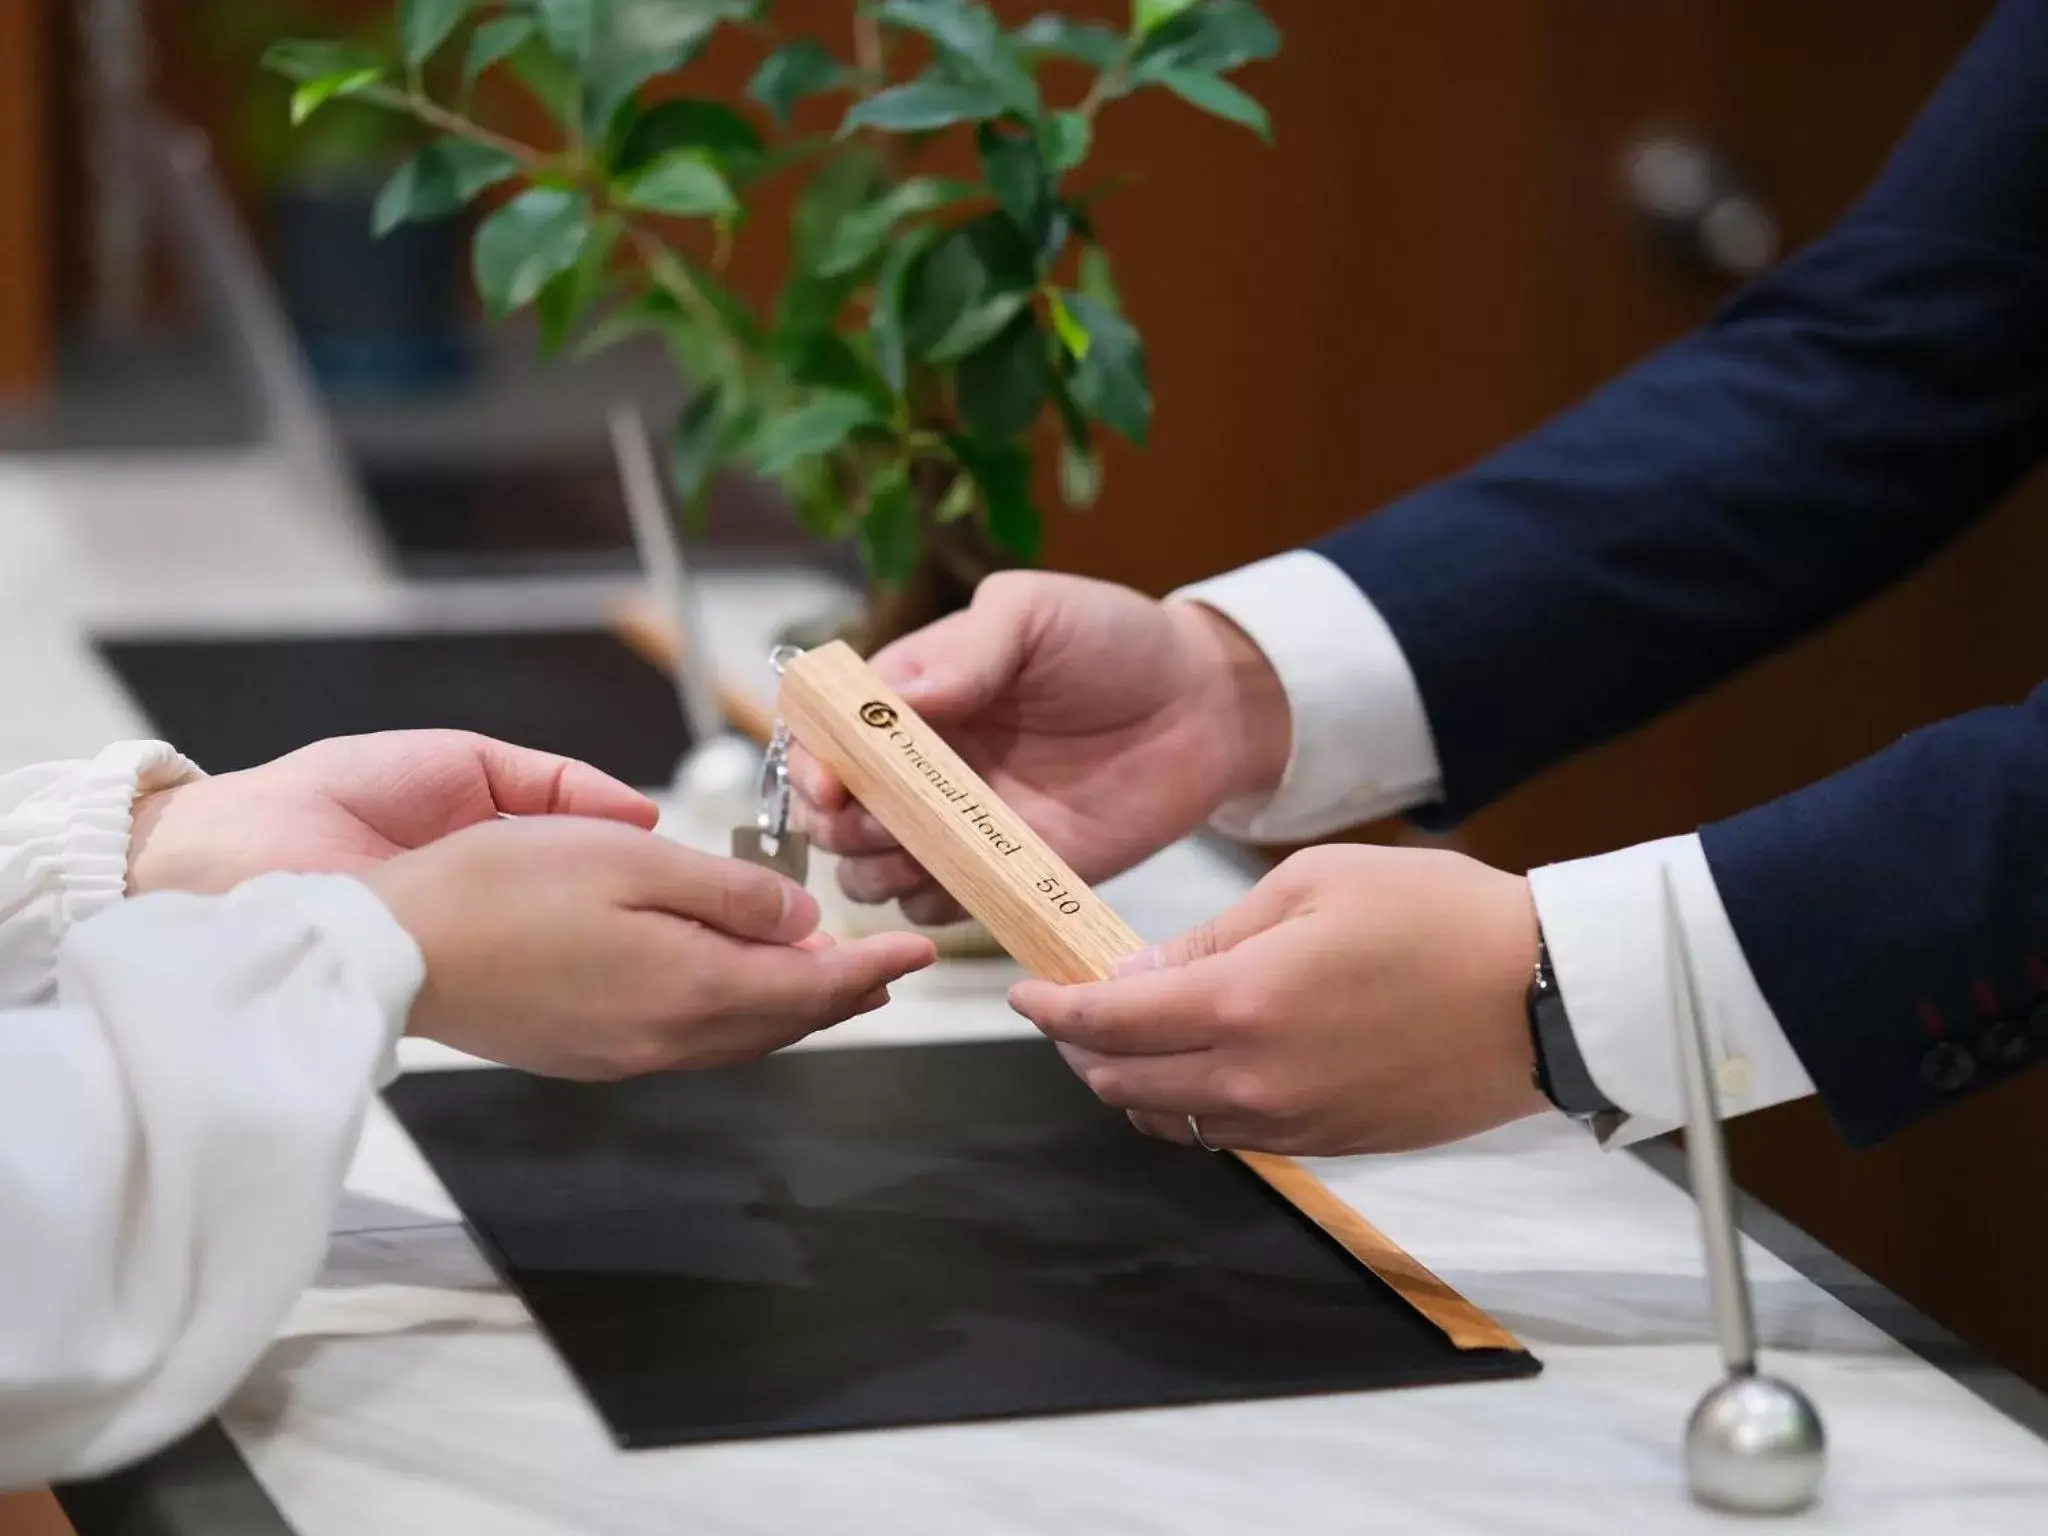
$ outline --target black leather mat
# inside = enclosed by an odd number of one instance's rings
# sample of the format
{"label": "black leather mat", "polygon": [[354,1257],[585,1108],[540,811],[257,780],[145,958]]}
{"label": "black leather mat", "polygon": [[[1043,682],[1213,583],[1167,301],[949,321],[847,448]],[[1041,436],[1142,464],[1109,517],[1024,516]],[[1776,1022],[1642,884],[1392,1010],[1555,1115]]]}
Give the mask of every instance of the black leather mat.
{"label": "black leather mat", "polygon": [[388,1100],[623,1446],[642,1447],[820,1431],[1394,1387],[1532,1375],[1538,1363],[1520,1351],[1462,1351],[1235,1160],[1149,1141],[1091,1096],[1047,1044],[1027,1041],[789,1053],[749,1067],[607,1085],[566,1085],[499,1070],[423,1073],[394,1083]]}
{"label": "black leather mat", "polygon": [[391,729],[454,727],[585,760],[639,788],[667,783],[689,739],[674,687],[666,676],[606,630],[583,630],[123,639],[102,639],[98,647],[157,732],[212,773],[247,768],[325,737]]}

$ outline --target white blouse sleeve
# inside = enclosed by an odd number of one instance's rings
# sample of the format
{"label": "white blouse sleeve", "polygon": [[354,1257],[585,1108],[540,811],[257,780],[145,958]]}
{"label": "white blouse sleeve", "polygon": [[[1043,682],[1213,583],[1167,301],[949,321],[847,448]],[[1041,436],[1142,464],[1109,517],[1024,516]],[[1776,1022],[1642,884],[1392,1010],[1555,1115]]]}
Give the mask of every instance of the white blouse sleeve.
{"label": "white blouse sleeve", "polygon": [[0,1008],[47,1000],[53,994],[57,951],[64,934],[74,925],[120,901],[125,893],[133,803],[141,793],[176,785],[200,774],[195,766],[162,742],[134,741],[113,745],[91,760],[37,765],[0,776]]}
{"label": "white blouse sleeve", "polygon": [[[68,881],[106,850],[66,863],[75,847],[60,830],[29,881],[10,869],[10,922],[59,933],[54,1002],[0,1011],[0,1487],[96,1474],[148,1454],[204,1421],[256,1362],[300,1290],[315,1276],[365,1111],[424,974],[418,947],[366,885],[342,876],[268,875],[219,898],[163,893],[108,905],[102,885]],[[111,825],[118,795],[89,769],[73,771],[71,806],[96,801]],[[79,898],[109,908],[75,925]],[[13,797],[17,811],[56,784]]]}

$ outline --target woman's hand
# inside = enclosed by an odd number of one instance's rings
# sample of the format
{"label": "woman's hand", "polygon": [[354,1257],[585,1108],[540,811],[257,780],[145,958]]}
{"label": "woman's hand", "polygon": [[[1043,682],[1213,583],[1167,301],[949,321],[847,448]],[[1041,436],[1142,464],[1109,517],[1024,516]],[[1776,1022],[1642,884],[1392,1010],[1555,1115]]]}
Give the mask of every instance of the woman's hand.
{"label": "woman's hand", "polygon": [[748,1061],[887,1001],[887,984],[936,958],[931,942],[912,934],[883,934],[836,947],[815,934],[818,906],[800,887],[763,868],[686,849],[647,831],[588,819],[541,817],[477,826],[376,866],[362,877],[413,936],[425,958],[427,975],[410,1014],[408,1031],[533,1073],[578,1079],[603,1079]]}
{"label": "woman's hand", "polygon": [[355,872],[454,832],[505,815],[560,815],[598,818],[651,829],[659,813],[646,797],[584,763],[458,731],[428,730],[382,733],[322,741],[254,769],[189,782],[145,795],[136,802],[130,846],[129,894],[165,889],[217,894],[265,872]]}

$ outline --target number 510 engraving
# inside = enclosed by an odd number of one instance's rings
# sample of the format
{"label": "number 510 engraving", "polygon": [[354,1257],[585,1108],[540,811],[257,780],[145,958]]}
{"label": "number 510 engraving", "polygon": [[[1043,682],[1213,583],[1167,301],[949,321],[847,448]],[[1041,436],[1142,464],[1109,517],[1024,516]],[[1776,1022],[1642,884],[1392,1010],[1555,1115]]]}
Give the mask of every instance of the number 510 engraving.
{"label": "number 510 engraving", "polygon": [[1053,878],[1048,876],[1037,881],[1037,889],[1050,898],[1050,904],[1064,915],[1074,916],[1081,912],[1081,903]]}

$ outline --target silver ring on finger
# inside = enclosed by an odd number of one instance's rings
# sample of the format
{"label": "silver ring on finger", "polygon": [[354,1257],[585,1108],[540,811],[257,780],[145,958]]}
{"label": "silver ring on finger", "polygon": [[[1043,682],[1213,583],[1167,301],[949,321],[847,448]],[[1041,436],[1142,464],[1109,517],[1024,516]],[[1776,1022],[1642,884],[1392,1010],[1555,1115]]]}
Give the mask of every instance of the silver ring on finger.
{"label": "silver ring on finger", "polygon": [[1190,1132],[1196,1145],[1209,1152],[1216,1153],[1224,1150],[1209,1142],[1202,1132],[1197,1115],[1190,1112],[1186,1118]]}

